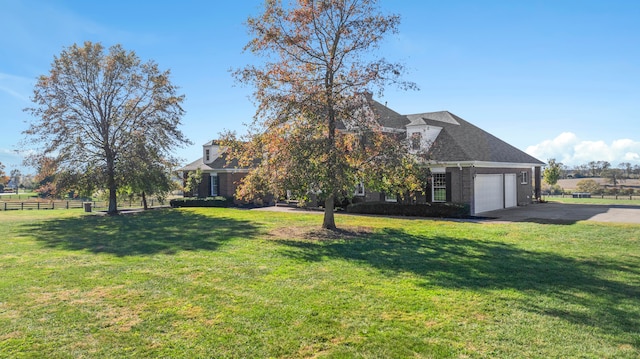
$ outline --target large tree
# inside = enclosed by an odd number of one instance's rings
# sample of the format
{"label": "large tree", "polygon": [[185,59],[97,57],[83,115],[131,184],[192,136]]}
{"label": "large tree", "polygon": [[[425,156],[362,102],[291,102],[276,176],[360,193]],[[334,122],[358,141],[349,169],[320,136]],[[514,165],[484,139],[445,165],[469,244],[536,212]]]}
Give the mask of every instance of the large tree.
{"label": "large tree", "polygon": [[154,61],[143,63],[134,52],[125,50],[119,44],[106,49],[99,43],[85,42],[83,46],[73,45],[63,50],[60,55],[55,57],[49,74],[40,76],[35,86],[32,100],[36,106],[27,109],[36,119],[25,132],[29,143],[41,147],[37,153],[51,157],[56,163],[56,167],[70,178],[81,179],[85,174],[91,176],[96,186],[109,190],[109,214],[117,214],[117,192],[119,187],[127,184],[127,148],[140,143],[160,155],[168,153],[178,146],[190,143],[178,128],[184,110],[180,107],[185,96],[177,94],[177,87],[170,82],[170,72],[160,70]]}
{"label": "large tree", "polygon": [[404,185],[413,181],[393,177],[408,160],[403,135],[385,133],[370,108],[365,92],[370,91],[381,95],[385,84],[394,83],[404,88],[413,88],[414,84],[401,81],[402,66],[377,57],[374,52],[386,34],[396,33],[399,22],[399,16],[381,14],[375,0],[297,0],[285,4],[277,0],[266,0],[261,16],[248,18],[247,24],[252,39],[245,48],[264,60],[260,66],[248,66],[234,73],[239,81],[256,87],[254,95],[258,108],[248,136],[238,139],[228,134],[226,143],[233,149],[230,158],[240,158],[240,163],[253,168],[238,190],[247,199],[258,193],[281,194],[288,191],[300,199],[315,194],[324,202],[323,228],[335,229],[334,211],[335,203],[344,197],[352,195],[356,184],[361,181],[376,188],[390,190],[402,190],[401,179]]}

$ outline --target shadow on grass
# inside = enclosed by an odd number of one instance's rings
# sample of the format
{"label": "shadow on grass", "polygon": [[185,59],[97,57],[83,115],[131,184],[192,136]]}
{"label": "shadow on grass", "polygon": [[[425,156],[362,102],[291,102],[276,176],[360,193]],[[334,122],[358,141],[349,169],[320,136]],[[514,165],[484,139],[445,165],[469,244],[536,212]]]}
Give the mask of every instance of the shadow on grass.
{"label": "shadow on grass", "polygon": [[148,255],[159,253],[174,254],[180,251],[215,250],[226,241],[232,238],[251,238],[258,234],[259,228],[250,222],[226,218],[201,216],[188,211],[165,209],[118,216],[88,216],[73,218],[58,219],[24,225],[23,230],[49,247],[70,250],[87,250],[94,253],[106,253],[122,256]]}
{"label": "shadow on grass", "polygon": [[615,334],[622,332],[635,337],[634,347],[640,348],[640,338],[636,335],[640,324],[640,286],[603,278],[609,273],[626,273],[626,277],[640,275],[638,268],[616,261],[597,262],[581,261],[551,253],[527,251],[508,244],[477,240],[443,237],[416,236],[400,230],[387,229],[380,233],[372,234],[365,239],[325,242],[316,242],[293,240],[280,240],[286,246],[285,255],[301,260],[314,262],[334,258],[357,261],[378,269],[388,275],[406,272],[414,273],[424,280],[424,286],[438,286],[448,288],[484,291],[511,289],[524,294],[520,302],[524,310],[602,329]]}

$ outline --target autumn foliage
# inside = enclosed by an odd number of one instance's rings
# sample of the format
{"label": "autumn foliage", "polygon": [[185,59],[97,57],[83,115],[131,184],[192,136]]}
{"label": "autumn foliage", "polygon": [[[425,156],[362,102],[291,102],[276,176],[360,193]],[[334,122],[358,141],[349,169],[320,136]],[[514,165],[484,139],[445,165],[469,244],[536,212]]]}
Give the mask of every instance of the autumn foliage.
{"label": "autumn foliage", "polygon": [[36,156],[28,160],[34,165],[42,165],[40,155],[52,162],[49,167],[57,169],[55,181],[51,181],[58,189],[62,183],[88,190],[92,188],[105,189],[109,195],[109,214],[117,213],[117,192],[124,187],[134,188],[146,193],[164,188],[169,178],[167,171],[174,147],[190,143],[178,128],[184,111],[181,106],[184,96],[177,94],[177,88],[169,80],[170,72],[159,70],[158,65],[151,61],[143,63],[134,52],[124,50],[119,44],[106,49],[99,43],[86,42],[81,46],[75,44],[63,50],[60,55],[55,57],[48,74],[40,76],[35,86],[32,99],[34,106],[25,110],[31,113],[35,119],[26,131],[25,147],[32,147]]}
{"label": "autumn foliage", "polygon": [[397,177],[411,166],[402,135],[387,132],[378,122],[377,115],[370,107],[369,93],[381,95],[385,85],[392,83],[404,88],[414,88],[413,84],[399,80],[404,68],[377,57],[375,51],[384,37],[397,31],[399,16],[380,13],[375,0],[299,0],[284,4],[280,1],[268,0],[262,14],[248,19],[247,26],[253,38],[244,48],[264,60],[261,64],[248,66],[235,72],[238,81],[255,87],[254,97],[257,105],[257,113],[247,135],[239,137],[232,133],[226,133],[223,142],[230,150],[230,159],[238,159],[240,164],[252,168],[237,192],[242,198],[250,199],[269,193],[281,197],[287,191],[303,201],[313,195],[321,199],[325,209],[323,228],[335,229],[334,208],[336,201],[352,196],[356,183],[363,181],[372,188],[397,190],[400,181],[413,185],[411,179]]}

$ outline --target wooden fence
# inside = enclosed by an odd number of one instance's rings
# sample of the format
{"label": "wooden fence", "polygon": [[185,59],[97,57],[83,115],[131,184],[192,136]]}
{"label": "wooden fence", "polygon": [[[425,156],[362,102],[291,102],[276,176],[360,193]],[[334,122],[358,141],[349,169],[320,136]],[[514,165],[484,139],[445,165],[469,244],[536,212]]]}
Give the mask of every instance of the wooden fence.
{"label": "wooden fence", "polygon": [[[92,210],[95,209],[106,209],[108,206],[108,202],[104,201],[94,201],[88,202],[76,200],[70,200],[66,201],[60,200],[51,201],[33,200],[26,200],[22,201],[18,200],[3,201],[0,198],[0,211],[15,210],[35,210],[58,209],[73,209],[84,208],[84,203],[91,203]],[[118,208],[142,208],[143,205],[142,201],[125,201],[118,203]],[[152,207],[159,203],[154,199],[150,199],[147,204]]]}
{"label": "wooden fence", "polygon": [[[601,199],[618,200],[640,200],[640,196],[636,195],[625,195],[621,194],[615,195],[593,194],[589,194],[589,198]],[[562,198],[570,198],[575,197],[572,193],[568,193],[564,194],[551,195],[543,194],[542,196],[546,198],[555,198],[553,197]]]}

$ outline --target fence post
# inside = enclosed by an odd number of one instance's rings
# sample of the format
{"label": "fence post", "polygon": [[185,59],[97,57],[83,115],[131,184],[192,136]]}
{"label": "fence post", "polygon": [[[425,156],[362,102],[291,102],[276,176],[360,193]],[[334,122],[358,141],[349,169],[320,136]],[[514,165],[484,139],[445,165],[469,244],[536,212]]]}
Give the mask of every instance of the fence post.
{"label": "fence post", "polygon": [[66,201],[66,209],[69,209],[69,201]]}
{"label": "fence post", "polygon": [[24,202],[21,202],[21,210],[24,210]]}

